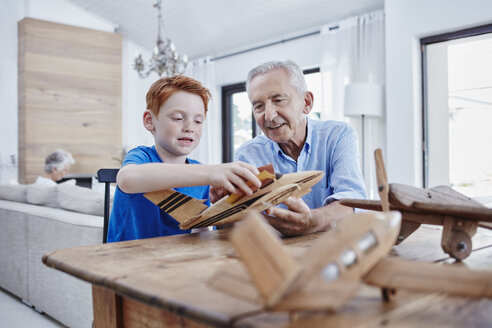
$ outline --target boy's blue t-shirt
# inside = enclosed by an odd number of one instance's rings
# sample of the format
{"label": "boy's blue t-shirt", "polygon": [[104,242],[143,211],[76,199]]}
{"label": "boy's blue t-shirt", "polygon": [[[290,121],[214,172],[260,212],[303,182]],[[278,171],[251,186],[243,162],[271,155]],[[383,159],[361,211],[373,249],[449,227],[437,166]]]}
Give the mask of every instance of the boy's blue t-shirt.
{"label": "boy's blue t-shirt", "polygon": [[[180,234],[190,233],[191,230],[180,230],[178,222],[158,207],[143,196],[143,193],[133,194],[128,194],[117,188],[113,200],[113,206],[108,226],[108,231],[107,242],[113,242],[156,237]],[[155,146],[150,147],[140,146],[131,150],[125,157],[122,167],[128,164],[163,163],[156,151]],[[209,197],[209,185],[205,186],[199,186],[176,188],[172,189],[189,196],[198,199],[207,199],[206,205],[210,206]],[[193,164],[199,164],[199,162],[191,159],[187,159],[188,163]]]}

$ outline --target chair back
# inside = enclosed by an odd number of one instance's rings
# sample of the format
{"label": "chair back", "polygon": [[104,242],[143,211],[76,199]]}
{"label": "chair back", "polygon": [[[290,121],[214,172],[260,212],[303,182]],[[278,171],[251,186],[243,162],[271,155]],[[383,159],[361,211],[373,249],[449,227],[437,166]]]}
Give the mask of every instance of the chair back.
{"label": "chair back", "polygon": [[104,202],[104,214],[103,237],[103,243],[106,243],[107,241],[108,226],[110,209],[110,183],[115,183],[117,174],[120,169],[107,169],[103,168],[98,170],[97,174],[97,178],[100,183],[105,183]]}

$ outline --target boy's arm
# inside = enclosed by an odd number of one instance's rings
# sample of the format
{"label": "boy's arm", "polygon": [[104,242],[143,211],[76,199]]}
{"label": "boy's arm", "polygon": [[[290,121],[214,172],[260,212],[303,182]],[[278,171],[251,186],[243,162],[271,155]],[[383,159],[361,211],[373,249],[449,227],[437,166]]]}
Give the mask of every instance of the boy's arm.
{"label": "boy's arm", "polygon": [[262,182],[255,176],[259,173],[257,168],[250,164],[242,162],[234,162],[223,164],[213,165],[191,164],[149,163],[139,165],[133,164],[128,164],[121,168],[117,176],[117,183],[119,188],[126,193],[142,193],[154,191],[188,186],[209,185],[216,187],[223,187],[231,193],[238,193],[242,192],[249,196],[253,193],[245,181],[251,181],[254,186],[260,187]]}

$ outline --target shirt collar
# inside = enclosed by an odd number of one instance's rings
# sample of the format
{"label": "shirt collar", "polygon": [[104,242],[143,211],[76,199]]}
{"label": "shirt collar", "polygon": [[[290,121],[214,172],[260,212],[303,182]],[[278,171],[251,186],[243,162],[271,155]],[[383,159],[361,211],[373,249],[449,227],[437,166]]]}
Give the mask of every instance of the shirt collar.
{"label": "shirt collar", "polygon": [[312,124],[313,124],[312,120],[308,117],[306,115],[307,129],[307,134],[304,147],[309,155],[311,153],[312,137]]}

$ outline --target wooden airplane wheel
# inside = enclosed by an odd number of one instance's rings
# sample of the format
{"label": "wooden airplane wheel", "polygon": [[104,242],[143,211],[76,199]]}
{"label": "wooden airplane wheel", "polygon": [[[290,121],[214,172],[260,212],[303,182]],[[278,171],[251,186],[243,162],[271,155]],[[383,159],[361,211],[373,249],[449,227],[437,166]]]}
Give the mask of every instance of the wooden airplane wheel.
{"label": "wooden airplane wheel", "polygon": [[453,232],[453,236],[449,245],[449,255],[457,260],[461,261],[469,256],[472,250],[472,243],[471,239],[469,235],[463,231],[458,230]]}

